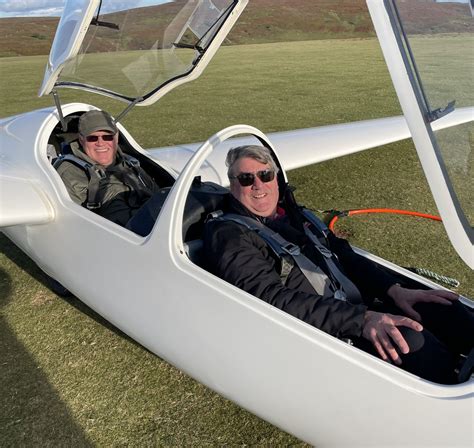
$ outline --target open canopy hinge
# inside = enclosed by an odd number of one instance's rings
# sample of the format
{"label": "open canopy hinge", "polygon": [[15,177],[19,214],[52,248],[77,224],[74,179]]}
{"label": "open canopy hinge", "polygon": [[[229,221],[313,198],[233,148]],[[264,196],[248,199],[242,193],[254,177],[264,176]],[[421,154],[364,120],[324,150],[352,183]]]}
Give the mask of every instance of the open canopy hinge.
{"label": "open canopy hinge", "polygon": [[101,21],[96,18],[95,18],[91,20],[91,25],[97,26],[100,27],[104,27],[112,29],[119,30],[120,29],[118,25],[112,22]]}
{"label": "open canopy hinge", "polygon": [[144,99],[141,97],[137,97],[119,114],[115,120],[116,123],[118,123],[133,107],[138,103]]}
{"label": "open canopy hinge", "polygon": [[112,29],[119,30],[120,29],[118,25],[112,22],[108,22],[99,20],[100,13],[101,13],[102,4],[102,0],[101,0],[98,7],[96,17],[91,20],[91,25],[100,27],[104,27]]}
{"label": "open canopy hinge", "polygon": [[432,122],[439,119],[448,114],[454,111],[455,107],[456,100],[454,100],[450,102],[449,101],[448,105],[443,108],[440,108],[430,111],[428,115],[430,123],[431,122]]}
{"label": "open canopy hinge", "polygon": [[55,89],[54,90],[53,88],[52,93],[56,107],[58,112],[59,120],[60,121],[63,132],[67,132],[67,125],[62,112],[62,109],[58,93]]}

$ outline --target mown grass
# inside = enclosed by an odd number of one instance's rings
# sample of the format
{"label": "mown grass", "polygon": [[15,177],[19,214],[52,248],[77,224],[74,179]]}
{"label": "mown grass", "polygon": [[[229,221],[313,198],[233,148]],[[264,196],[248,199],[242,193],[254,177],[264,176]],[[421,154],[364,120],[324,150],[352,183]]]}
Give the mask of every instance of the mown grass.
{"label": "mown grass", "polygon": [[[412,49],[416,57],[418,69],[421,75],[428,100],[432,109],[445,108],[451,101],[455,101],[455,107],[472,106],[474,102],[474,88],[473,84],[474,64],[474,35],[466,33],[460,39],[455,36],[442,38],[436,37],[419,37],[411,36]],[[474,123],[470,122],[462,126],[439,131],[436,134],[440,149],[455,190],[468,221],[474,226],[474,162]],[[446,82],[446,80],[456,80],[456,82]]]}
{"label": "mown grass", "polygon": [[[60,299],[48,289],[41,274],[34,264],[5,238],[1,236],[0,275],[0,397],[0,446],[173,446],[255,445],[259,446],[304,445],[299,441],[222,398],[131,341],[74,298]],[[248,123],[268,132],[400,114],[400,110],[375,39],[255,45],[222,48],[205,74],[195,83],[177,89],[151,108],[135,108],[123,122],[144,148],[203,140],[221,128],[235,123]],[[289,178],[297,187],[297,198],[314,209],[376,207],[406,208],[432,213],[436,211],[412,144],[406,141],[291,172]],[[448,242],[441,224],[424,220],[383,215],[355,217],[340,221],[337,226],[355,243],[402,265],[425,267],[462,280],[462,293],[474,295],[472,272],[460,261]],[[34,97],[42,77],[46,57],[0,59],[1,81],[1,115],[6,116],[53,104],[50,98],[38,99]],[[89,102],[116,114],[126,105],[72,90],[60,93],[63,100]]]}

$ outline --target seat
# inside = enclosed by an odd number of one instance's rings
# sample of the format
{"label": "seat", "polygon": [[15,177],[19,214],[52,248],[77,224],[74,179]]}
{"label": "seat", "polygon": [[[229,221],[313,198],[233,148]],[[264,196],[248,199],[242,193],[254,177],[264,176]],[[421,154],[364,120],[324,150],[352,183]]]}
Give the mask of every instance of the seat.
{"label": "seat", "polygon": [[[202,182],[199,177],[194,180],[187,199],[184,212],[183,227],[183,241],[199,240],[201,237],[205,220],[209,213],[216,210],[226,209],[228,201],[229,193],[228,189],[212,182]],[[153,226],[169,193],[171,187],[162,188],[162,189],[146,202],[130,220],[127,224],[126,228],[142,236],[146,236],[150,233]]]}

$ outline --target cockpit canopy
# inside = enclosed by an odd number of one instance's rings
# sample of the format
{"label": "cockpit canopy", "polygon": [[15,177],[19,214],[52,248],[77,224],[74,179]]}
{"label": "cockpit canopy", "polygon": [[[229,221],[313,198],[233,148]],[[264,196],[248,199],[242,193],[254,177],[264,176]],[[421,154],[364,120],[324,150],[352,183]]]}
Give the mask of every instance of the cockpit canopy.
{"label": "cockpit canopy", "polygon": [[111,0],[67,0],[52,47],[42,86],[39,92],[40,96],[47,94],[57,87],[80,88],[141,105],[151,104],[175,86],[195,78],[202,72],[249,0],[138,0],[123,2]]}
{"label": "cockpit canopy", "polygon": [[[474,100],[473,74],[474,64],[474,13],[472,0],[438,0],[434,1],[390,0],[367,0],[383,51],[421,162],[445,227],[453,245],[463,259],[470,267],[474,269],[474,209],[473,190],[474,168],[473,160]],[[462,107],[470,117],[469,121],[444,129],[436,129],[434,123]]]}

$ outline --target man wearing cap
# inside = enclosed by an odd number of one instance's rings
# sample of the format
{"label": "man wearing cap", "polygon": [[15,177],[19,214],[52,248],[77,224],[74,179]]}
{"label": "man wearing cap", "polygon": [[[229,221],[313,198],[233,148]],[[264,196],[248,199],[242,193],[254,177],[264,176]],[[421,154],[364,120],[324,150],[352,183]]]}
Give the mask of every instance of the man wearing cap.
{"label": "man wearing cap", "polygon": [[118,145],[119,131],[112,117],[106,111],[92,110],[80,116],[78,128],[79,134],[78,142],[71,143],[72,154],[61,157],[55,165],[73,201],[118,224],[124,226],[136,212],[159,188],[152,178],[140,167],[137,160],[123,153]]}

